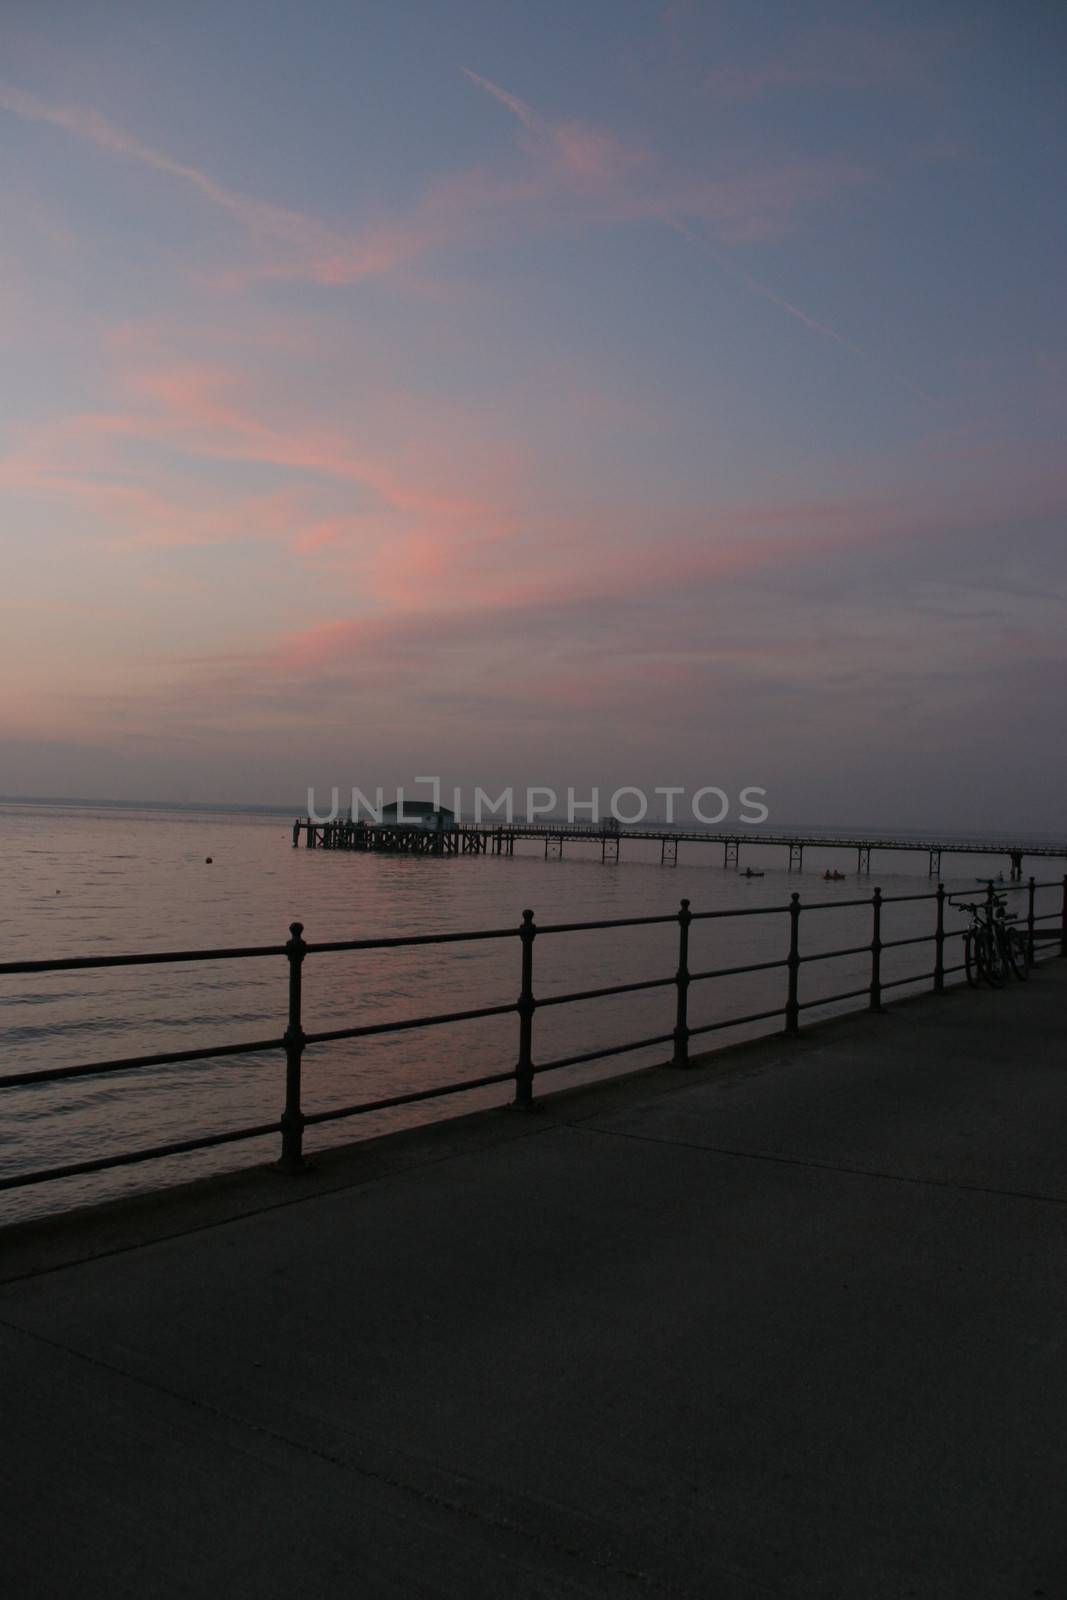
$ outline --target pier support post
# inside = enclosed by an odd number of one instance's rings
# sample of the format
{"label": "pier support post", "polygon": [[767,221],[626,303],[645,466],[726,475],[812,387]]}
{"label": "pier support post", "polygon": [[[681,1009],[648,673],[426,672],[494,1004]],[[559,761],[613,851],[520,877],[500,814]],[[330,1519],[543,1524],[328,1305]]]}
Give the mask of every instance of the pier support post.
{"label": "pier support post", "polygon": [[945,985],[944,978],[944,954],[945,932],[944,923],[945,891],[943,883],[939,881],[936,896],[935,958],[933,985],[935,993],[943,993]]}
{"label": "pier support post", "polygon": [[799,1032],[799,923],[801,907],[799,894],[795,892],[791,896],[789,911],[790,917],[790,939],[787,963],[788,986],[786,1010],[786,1032],[794,1035]]}
{"label": "pier support post", "polygon": [[940,874],[941,858],[941,850],[937,848],[931,848],[929,852],[928,865],[928,876],[932,877]]}
{"label": "pier support post", "polygon": [[872,898],[873,918],[871,949],[871,975],[869,1009],[873,1012],[883,1011],[881,1000],[881,954],[882,950],[881,929],[882,894],[880,887],[875,887]]}
{"label": "pier support post", "polygon": [[1067,958],[1067,874],[1065,874],[1063,880],[1061,922],[1060,953],[1061,958]]}
{"label": "pier support post", "polygon": [[294,848],[298,847],[301,824],[299,818],[294,821],[292,832],[292,845]]}
{"label": "pier support post", "polygon": [[679,933],[679,957],[676,978],[677,998],[673,1066],[684,1067],[689,1064],[688,1047],[689,1035],[687,1010],[690,979],[688,963],[689,929],[692,919],[689,899],[682,898],[678,915]]}
{"label": "pier support post", "polygon": [[789,848],[789,871],[798,870],[802,870],[803,866],[803,843],[790,843]]}
{"label": "pier support post", "polygon": [[868,873],[870,870],[870,845],[860,845],[857,850],[857,873]]}
{"label": "pier support post", "polygon": [[284,1038],[286,1058],[286,1080],[285,1105],[281,1119],[282,1148],[280,1166],[289,1173],[303,1169],[302,1142],[304,1123],[301,1102],[302,1057],[305,1044],[305,1036],[302,1026],[302,966],[307,949],[303,936],[303,924],[295,921],[290,927],[290,938],[285,947],[289,966],[289,992],[288,1023]]}
{"label": "pier support post", "polygon": [[533,945],[536,934],[533,911],[527,908],[523,913],[519,934],[521,945],[521,987],[517,1007],[519,1019],[519,1051],[515,1074],[516,1086],[514,1105],[521,1109],[533,1109],[533,1082],[532,1029],[536,1002],[533,991]]}

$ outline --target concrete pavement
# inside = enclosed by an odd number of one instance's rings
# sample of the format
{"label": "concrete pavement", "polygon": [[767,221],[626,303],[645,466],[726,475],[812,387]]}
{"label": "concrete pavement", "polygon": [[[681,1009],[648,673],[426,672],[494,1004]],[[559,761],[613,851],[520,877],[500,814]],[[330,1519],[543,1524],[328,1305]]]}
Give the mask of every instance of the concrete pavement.
{"label": "concrete pavement", "polygon": [[1064,1049],[1067,963],[1051,962],[1024,987],[927,999],[728,1053],[684,1074],[670,1069],[555,1098],[538,1117],[495,1112],[347,1149],[301,1180],[260,1174],[68,1222],[10,1230],[0,1295],[3,1449],[0,1453],[0,1571],[13,1597],[364,1597],[368,1600],[581,1596],[1061,1597],[1067,1595],[1067,1537],[1061,1525],[1067,1458],[1067,1062]]}

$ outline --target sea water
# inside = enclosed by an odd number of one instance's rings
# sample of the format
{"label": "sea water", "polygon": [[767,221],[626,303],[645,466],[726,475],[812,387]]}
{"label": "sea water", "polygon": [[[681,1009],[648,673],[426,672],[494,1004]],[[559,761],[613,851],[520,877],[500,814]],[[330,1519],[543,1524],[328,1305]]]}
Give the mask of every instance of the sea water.
{"label": "sea water", "polygon": [[[930,891],[925,853],[876,853],[873,872],[857,877],[854,853],[808,846],[802,872],[789,872],[784,848],[745,843],[740,864],[765,873],[757,879],[723,866],[722,844],[680,843],[677,866],[661,866],[659,843],[623,839],[619,863],[602,863],[599,842],[565,843],[563,860],[546,860],[540,841],[519,841],[514,857],[410,857],[291,848],[291,818],[253,813],[24,803],[0,805],[4,883],[0,906],[0,961],[285,943],[291,921],[302,921],[309,942],[518,926],[524,907],[533,908],[538,924],[675,914],[684,895],[697,911],[762,910],[767,914],[693,923],[688,966],[695,972],[785,958],[790,894],[831,907],[870,894],[876,882],[889,897]],[[287,963],[277,958],[0,976],[0,1074],[280,1036],[286,1021]],[[36,1169],[277,1120],[284,1099],[284,1058],[278,1050],[0,1091],[0,1174]],[[514,1002],[520,987],[520,942],[507,940],[311,955],[304,967],[304,1028],[310,1031]],[[322,1111],[513,1068],[517,1053],[517,1018],[507,1016],[309,1048],[304,1059],[304,1110]],[[534,948],[535,993],[540,997],[675,974],[678,960],[677,925],[538,936]],[[277,1157],[279,1141],[272,1137],[0,1194],[0,1216],[9,1221]],[[672,1031],[676,998],[674,987],[538,1010],[533,1028],[537,1063]],[[307,1150],[508,1100],[504,1085],[309,1128]],[[692,984],[691,1027],[784,1005],[786,975],[777,970]],[[844,907],[801,913],[802,954],[868,943],[871,912]],[[867,953],[801,967],[802,1001],[863,987],[870,979]],[[538,1090],[663,1061],[671,1050],[661,1046],[546,1075]],[[894,995],[928,987],[934,947],[923,943],[884,952],[883,978],[917,976]],[[887,904],[881,934],[886,941],[934,929],[932,901]],[[977,895],[976,878],[1005,870],[1005,857],[951,856],[944,861],[946,886]],[[781,1026],[771,1021],[694,1038],[693,1052]],[[1058,877],[1062,862],[1027,862],[1041,880]],[[823,881],[827,866],[848,873],[842,882]],[[809,1022],[841,1006],[814,1007],[804,1013]],[[948,931],[963,927],[963,914],[949,911]],[[1049,890],[1038,909],[1059,903]],[[960,960],[958,941],[945,959]]]}

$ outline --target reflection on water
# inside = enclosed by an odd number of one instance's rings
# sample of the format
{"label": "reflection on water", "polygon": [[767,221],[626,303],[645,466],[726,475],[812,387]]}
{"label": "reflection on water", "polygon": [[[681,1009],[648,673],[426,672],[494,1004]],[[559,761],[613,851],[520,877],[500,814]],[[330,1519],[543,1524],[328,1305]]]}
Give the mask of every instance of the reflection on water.
{"label": "reflection on water", "polygon": [[[659,845],[625,841],[620,864],[601,864],[598,845],[567,844],[564,860],[546,862],[537,843],[520,844],[514,857],[403,858],[292,849],[286,818],[12,805],[0,807],[6,890],[0,912],[0,960],[284,943],[291,920],[302,920],[310,941],[515,926],[529,905],[540,923],[675,913],[683,895],[696,911],[765,907],[766,914],[693,924],[689,967],[695,972],[784,957],[788,946],[788,899],[797,889],[805,902],[844,902],[881,884],[886,895],[926,891],[926,855],[877,857],[872,877],[825,883],[823,868],[855,865],[842,854],[808,848],[802,875],[785,871],[783,850],[750,845],[741,860],[766,874],[749,880],[721,866],[722,847],[681,844],[677,868],[659,865]],[[281,1035],[285,1025],[287,963],[274,959],[0,977],[0,1073]],[[225,1058],[7,1091],[0,1100],[0,1172],[40,1168],[277,1119],[284,1094],[281,1054]],[[520,988],[518,939],[470,944],[316,955],[306,961],[304,1023],[308,1031],[514,1001]],[[513,1067],[518,1021],[510,1016],[314,1048],[305,1057],[305,1111],[318,1111]],[[534,947],[537,996],[674,974],[678,929],[668,926],[539,937]],[[535,1061],[671,1031],[675,992],[664,990],[540,1010],[535,1018]],[[0,1195],[4,1218],[32,1215],[277,1156],[277,1141],[258,1141]],[[785,972],[774,971],[694,984],[689,1005],[692,1026],[783,1004]],[[308,1149],[444,1116],[508,1098],[506,1086],[308,1130]],[[841,908],[802,917],[803,954],[864,943],[870,939],[870,910]],[[855,989],[869,979],[869,957],[856,955],[802,968],[802,999]],[[881,931],[885,940],[933,930],[932,902],[887,906]],[[649,1064],[665,1057],[659,1048],[552,1075],[551,1085]],[[884,978],[929,972],[933,947],[919,944],[885,952]],[[948,886],[976,890],[976,876],[1000,872],[1003,859],[957,857]],[[765,1025],[707,1035],[712,1046],[767,1029]]]}

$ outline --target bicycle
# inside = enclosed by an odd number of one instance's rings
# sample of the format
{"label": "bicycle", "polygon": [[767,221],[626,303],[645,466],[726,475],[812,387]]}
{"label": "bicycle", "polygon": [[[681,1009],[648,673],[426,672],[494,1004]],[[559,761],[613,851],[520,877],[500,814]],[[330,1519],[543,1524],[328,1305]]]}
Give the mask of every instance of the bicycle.
{"label": "bicycle", "polygon": [[953,902],[971,915],[971,924],[964,932],[964,962],[967,981],[972,987],[984,982],[992,987],[1001,987],[1011,973],[1019,981],[1027,981],[1030,965],[1028,941],[1007,913],[1003,895],[990,894],[985,901],[977,902]]}

